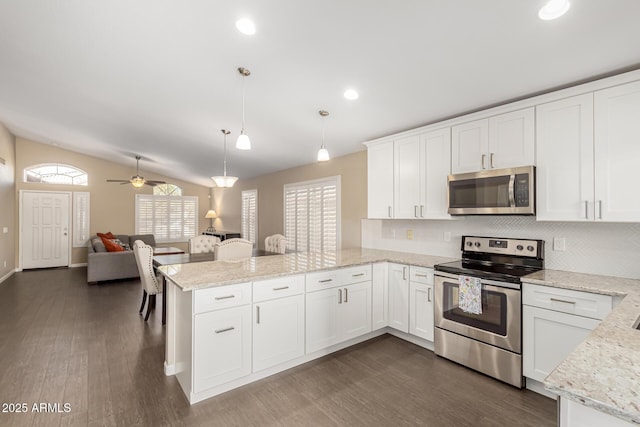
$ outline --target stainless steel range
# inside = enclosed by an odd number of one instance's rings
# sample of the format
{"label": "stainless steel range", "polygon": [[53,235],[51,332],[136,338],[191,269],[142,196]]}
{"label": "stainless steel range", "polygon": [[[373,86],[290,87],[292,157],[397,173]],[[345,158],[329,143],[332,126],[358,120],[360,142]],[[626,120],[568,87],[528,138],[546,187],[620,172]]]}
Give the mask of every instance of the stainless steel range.
{"label": "stainless steel range", "polygon": [[487,237],[462,236],[462,259],[454,262],[435,265],[435,352],[439,355],[520,388],[524,386],[522,371],[522,325],[521,302],[521,277],[544,268],[544,241],[527,239],[507,239]]}

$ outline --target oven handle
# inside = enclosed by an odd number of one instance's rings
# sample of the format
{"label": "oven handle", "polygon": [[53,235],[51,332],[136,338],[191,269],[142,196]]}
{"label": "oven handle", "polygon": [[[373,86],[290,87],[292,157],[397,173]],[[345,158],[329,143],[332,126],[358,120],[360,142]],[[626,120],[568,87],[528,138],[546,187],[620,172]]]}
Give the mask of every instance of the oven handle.
{"label": "oven handle", "polygon": [[[503,288],[507,288],[517,290],[521,290],[520,284],[490,280],[488,279],[481,279],[481,285],[489,285]],[[454,274],[438,271],[436,271],[435,274],[436,277],[441,277],[453,279],[457,281],[461,275]],[[473,275],[468,277],[474,277]]]}

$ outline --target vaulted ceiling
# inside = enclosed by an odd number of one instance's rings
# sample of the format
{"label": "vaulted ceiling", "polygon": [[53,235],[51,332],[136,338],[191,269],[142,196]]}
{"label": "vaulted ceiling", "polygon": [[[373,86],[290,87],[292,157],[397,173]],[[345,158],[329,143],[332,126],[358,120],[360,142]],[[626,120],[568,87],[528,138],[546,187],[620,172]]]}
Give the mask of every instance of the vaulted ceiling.
{"label": "vaulted ceiling", "polygon": [[[536,14],[546,0],[361,0],[181,1],[159,0],[0,0],[0,120],[16,135],[133,166],[136,153],[143,157],[140,168],[212,187],[210,176],[222,174],[223,128],[231,130],[228,142],[228,173],[245,178],[313,162],[321,142],[323,122],[317,111],[323,108],[331,113],[324,121],[327,147],[333,157],[363,149],[362,142],[484,107],[613,72],[640,67],[640,0],[573,0],[569,12],[555,21],[541,21]],[[254,147],[248,152],[233,148],[241,127],[243,80],[236,68],[247,67],[252,73],[246,80],[246,130]],[[235,20],[248,16],[256,23],[257,33],[249,37],[236,31]],[[360,92],[359,100],[346,100],[342,93],[351,86]]]}

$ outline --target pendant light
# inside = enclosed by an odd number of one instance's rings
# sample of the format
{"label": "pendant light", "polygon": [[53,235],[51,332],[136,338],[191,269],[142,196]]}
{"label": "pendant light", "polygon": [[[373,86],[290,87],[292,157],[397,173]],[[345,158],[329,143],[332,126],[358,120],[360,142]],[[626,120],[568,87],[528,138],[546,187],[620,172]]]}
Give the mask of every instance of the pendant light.
{"label": "pendant light", "polygon": [[243,77],[243,83],[242,106],[242,128],[239,136],[236,142],[236,148],[242,150],[251,150],[251,145],[249,137],[245,133],[245,78],[251,74],[249,70],[245,68],[241,67],[237,69]]}
{"label": "pendant light", "polygon": [[329,160],[330,160],[329,152],[326,148],[324,143],[325,139],[325,128],[324,123],[325,119],[329,114],[330,113],[324,110],[320,110],[319,113],[322,118],[323,118],[322,135],[322,143],[317,155],[317,161],[320,162],[325,162]]}
{"label": "pendant light", "polygon": [[218,187],[224,188],[228,188],[232,187],[238,179],[238,177],[231,176],[227,176],[226,165],[226,136],[231,132],[227,130],[223,129],[221,131],[224,135],[224,151],[223,172],[223,176],[216,176],[212,177],[213,180]]}

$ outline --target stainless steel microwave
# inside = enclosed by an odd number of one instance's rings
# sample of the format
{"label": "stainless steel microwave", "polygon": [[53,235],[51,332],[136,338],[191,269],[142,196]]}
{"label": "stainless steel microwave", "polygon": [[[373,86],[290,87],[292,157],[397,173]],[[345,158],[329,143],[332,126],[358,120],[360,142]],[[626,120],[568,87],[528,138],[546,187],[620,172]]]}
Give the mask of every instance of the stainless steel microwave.
{"label": "stainless steel microwave", "polygon": [[535,166],[530,166],[514,168],[487,170],[471,173],[448,175],[448,214],[456,215],[535,215]]}

